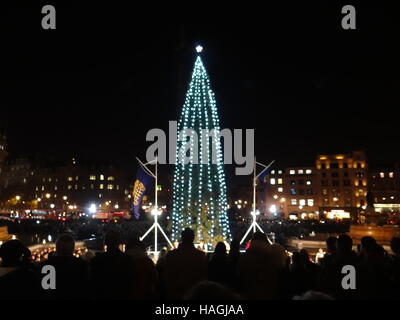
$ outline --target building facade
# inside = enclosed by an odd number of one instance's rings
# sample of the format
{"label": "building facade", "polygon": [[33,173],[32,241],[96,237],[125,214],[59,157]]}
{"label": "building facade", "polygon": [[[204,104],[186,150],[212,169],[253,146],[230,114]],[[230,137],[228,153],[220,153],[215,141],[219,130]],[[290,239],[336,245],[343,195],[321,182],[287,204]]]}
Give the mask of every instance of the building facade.
{"label": "building facade", "polygon": [[311,167],[290,167],[282,170],[272,170],[266,179],[265,198],[266,206],[269,210],[269,214],[286,218],[296,219],[307,218],[313,219],[318,218],[318,205],[316,201],[317,190],[316,189],[316,177],[315,168]]}
{"label": "building facade", "polygon": [[321,214],[327,215],[332,218],[336,217],[341,218],[349,218],[358,219],[359,215],[365,213],[367,206],[368,180],[368,168],[365,153],[361,151],[356,151],[349,154],[318,155],[316,161],[318,196],[318,202]]}
{"label": "building facade", "polygon": [[280,216],[293,219],[348,218],[356,219],[367,210],[368,178],[368,168],[365,153],[361,151],[356,151],[349,154],[333,154],[317,155],[314,166],[294,167],[278,170],[271,170],[264,180],[265,184],[259,205],[264,208],[265,214]]}
{"label": "building facade", "polygon": [[370,207],[377,213],[400,213],[400,167],[399,163],[395,163],[393,166],[372,168],[369,173],[369,196],[368,198]]}
{"label": "building facade", "polygon": [[93,204],[98,208],[111,211],[124,210],[129,210],[131,205],[132,179],[123,172],[112,165],[87,165],[77,164],[74,159],[70,164],[54,167],[41,167],[33,166],[28,160],[19,159],[6,164],[0,178],[1,186],[1,203],[3,208],[7,207],[48,210],[52,209],[61,210],[85,210]]}

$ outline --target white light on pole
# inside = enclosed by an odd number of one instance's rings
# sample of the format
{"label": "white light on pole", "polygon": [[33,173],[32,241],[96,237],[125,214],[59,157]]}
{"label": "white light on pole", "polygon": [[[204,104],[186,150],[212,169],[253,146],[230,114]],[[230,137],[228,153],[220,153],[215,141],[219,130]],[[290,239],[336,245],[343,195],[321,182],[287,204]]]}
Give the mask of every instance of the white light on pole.
{"label": "white light on pole", "polygon": [[96,205],[95,204],[91,204],[89,208],[89,213],[93,214],[96,213],[97,209]]}

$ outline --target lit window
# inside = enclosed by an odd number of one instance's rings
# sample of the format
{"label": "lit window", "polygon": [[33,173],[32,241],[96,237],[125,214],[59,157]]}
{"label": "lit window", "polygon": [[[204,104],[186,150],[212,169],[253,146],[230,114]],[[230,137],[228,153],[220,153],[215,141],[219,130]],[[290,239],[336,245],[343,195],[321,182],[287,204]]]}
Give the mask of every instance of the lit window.
{"label": "lit window", "polygon": [[108,190],[113,190],[113,185],[112,184],[108,184],[107,187]]}
{"label": "lit window", "polygon": [[278,192],[283,192],[283,188],[281,187],[279,187],[278,190]]}
{"label": "lit window", "polygon": [[78,190],[78,185],[75,185],[75,190]]}
{"label": "lit window", "polygon": [[275,185],[276,183],[276,182],[275,178],[271,178],[270,181],[270,182],[271,185]]}
{"label": "lit window", "polygon": [[95,181],[96,180],[96,176],[94,175],[90,175],[89,179],[92,181]]}
{"label": "lit window", "polygon": [[384,172],[381,172],[380,175],[381,178],[384,178],[385,176]]}
{"label": "lit window", "polygon": [[300,207],[301,206],[305,206],[306,202],[306,200],[304,199],[300,199],[299,202]]}
{"label": "lit window", "polygon": [[100,176],[100,180],[104,180],[104,175],[102,173]]}
{"label": "lit window", "polygon": [[295,188],[291,188],[290,191],[290,192],[292,195],[296,195],[297,193],[296,189]]}
{"label": "lit window", "polygon": [[72,189],[72,185],[68,185],[68,190]]}
{"label": "lit window", "polygon": [[281,175],[282,174],[282,170],[278,170],[278,174]]}
{"label": "lit window", "polygon": [[311,174],[312,172],[312,170],[311,169],[307,169],[306,172],[306,174]]}
{"label": "lit window", "polygon": [[99,197],[100,198],[102,198],[102,194],[100,192]]}
{"label": "lit window", "polygon": [[42,185],[41,190],[44,191],[45,189],[44,185],[43,187]]}
{"label": "lit window", "polygon": [[273,176],[275,174],[275,170],[272,170],[271,173]]}
{"label": "lit window", "polygon": [[291,205],[297,205],[297,199],[291,199]]}
{"label": "lit window", "polygon": [[94,188],[94,184],[91,184],[90,187],[93,191]]}
{"label": "lit window", "polygon": [[278,184],[283,184],[283,182],[282,178],[278,178],[278,181],[277,179]]}
{"label": "lit window", "polygon": [[308,206],[314,206],[314,199],[308,199],[307,202]]}
{"label": "lit window", "polygon": [[114,181],[114,177],[112,176],[110,176],[106,179],[109,181]]}
{"label": "lit window", "polygon": [[300,169],[302,170],[298,170],[298,174],[304,174],[304,170]]}
{"label": "lit window", "polygon": [[68,181],[73,181],[73,178],[72,177],[68,177]]}
{"label": "lit window", "polygon": [[295,174],[295,170],[291,170],[288,172],[292,175]]}
{"label": "lit window", "polygon": [[390,172],[389,175],[390,178],[393,178],[394,177],[394,173],[392,172]]}
{"label": "lit window", "polygon": [[58,187],[56,186],[55,185],[54,190],[58,190]]}
{"label": "lit window", "polygon": [[53,180],[50,178],[48,178],[48,181],[51,182]]}
{"label": "lit window", "polygon": [[119,185],[117,185],[116,188],[116,190],[119,190]]}
{"label": "lit window", "polygon": [[312,181],[311,180],[307,180],[306,183],[307,185],[311,185],[312,183]]}
{"label": "lit window", "polygon": [[75,180],[78,181],[79,179],[78,175],[77,177],[76,175]]}
{"label": "lit window", "polygon": [[102,189],[104,188],[104,185],[102,184],[100,184],[99,188]]}

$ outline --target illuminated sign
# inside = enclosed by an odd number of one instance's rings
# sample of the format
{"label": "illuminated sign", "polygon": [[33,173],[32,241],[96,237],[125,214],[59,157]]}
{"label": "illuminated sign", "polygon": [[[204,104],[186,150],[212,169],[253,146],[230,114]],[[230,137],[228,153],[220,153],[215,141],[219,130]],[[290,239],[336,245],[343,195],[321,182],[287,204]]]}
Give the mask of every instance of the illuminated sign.
{"label": "illuminated sign", "polygon": [[332,210],[327,213],[327,217],[330,219],[349,219],[350,217],[350,213],[343,210]]}

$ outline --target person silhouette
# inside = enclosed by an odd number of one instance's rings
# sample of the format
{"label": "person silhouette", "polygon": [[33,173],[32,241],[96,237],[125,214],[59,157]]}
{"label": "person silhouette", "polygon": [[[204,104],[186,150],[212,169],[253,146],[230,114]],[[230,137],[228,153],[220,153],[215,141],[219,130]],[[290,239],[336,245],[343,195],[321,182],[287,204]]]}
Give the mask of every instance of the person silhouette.
{"label": "person silhouette", "polygon": [[196,249],[193,244],[195,237],[194,231],[187,227],[181,234],[181,242],[178,247],[178,248],[171,251],[167,254],[166,258],[164,274],[166,294],[167,299],[182,299],[185,293],[191,288],[200,282],[207,279],[207,262],[205,254],[199,250]]}

